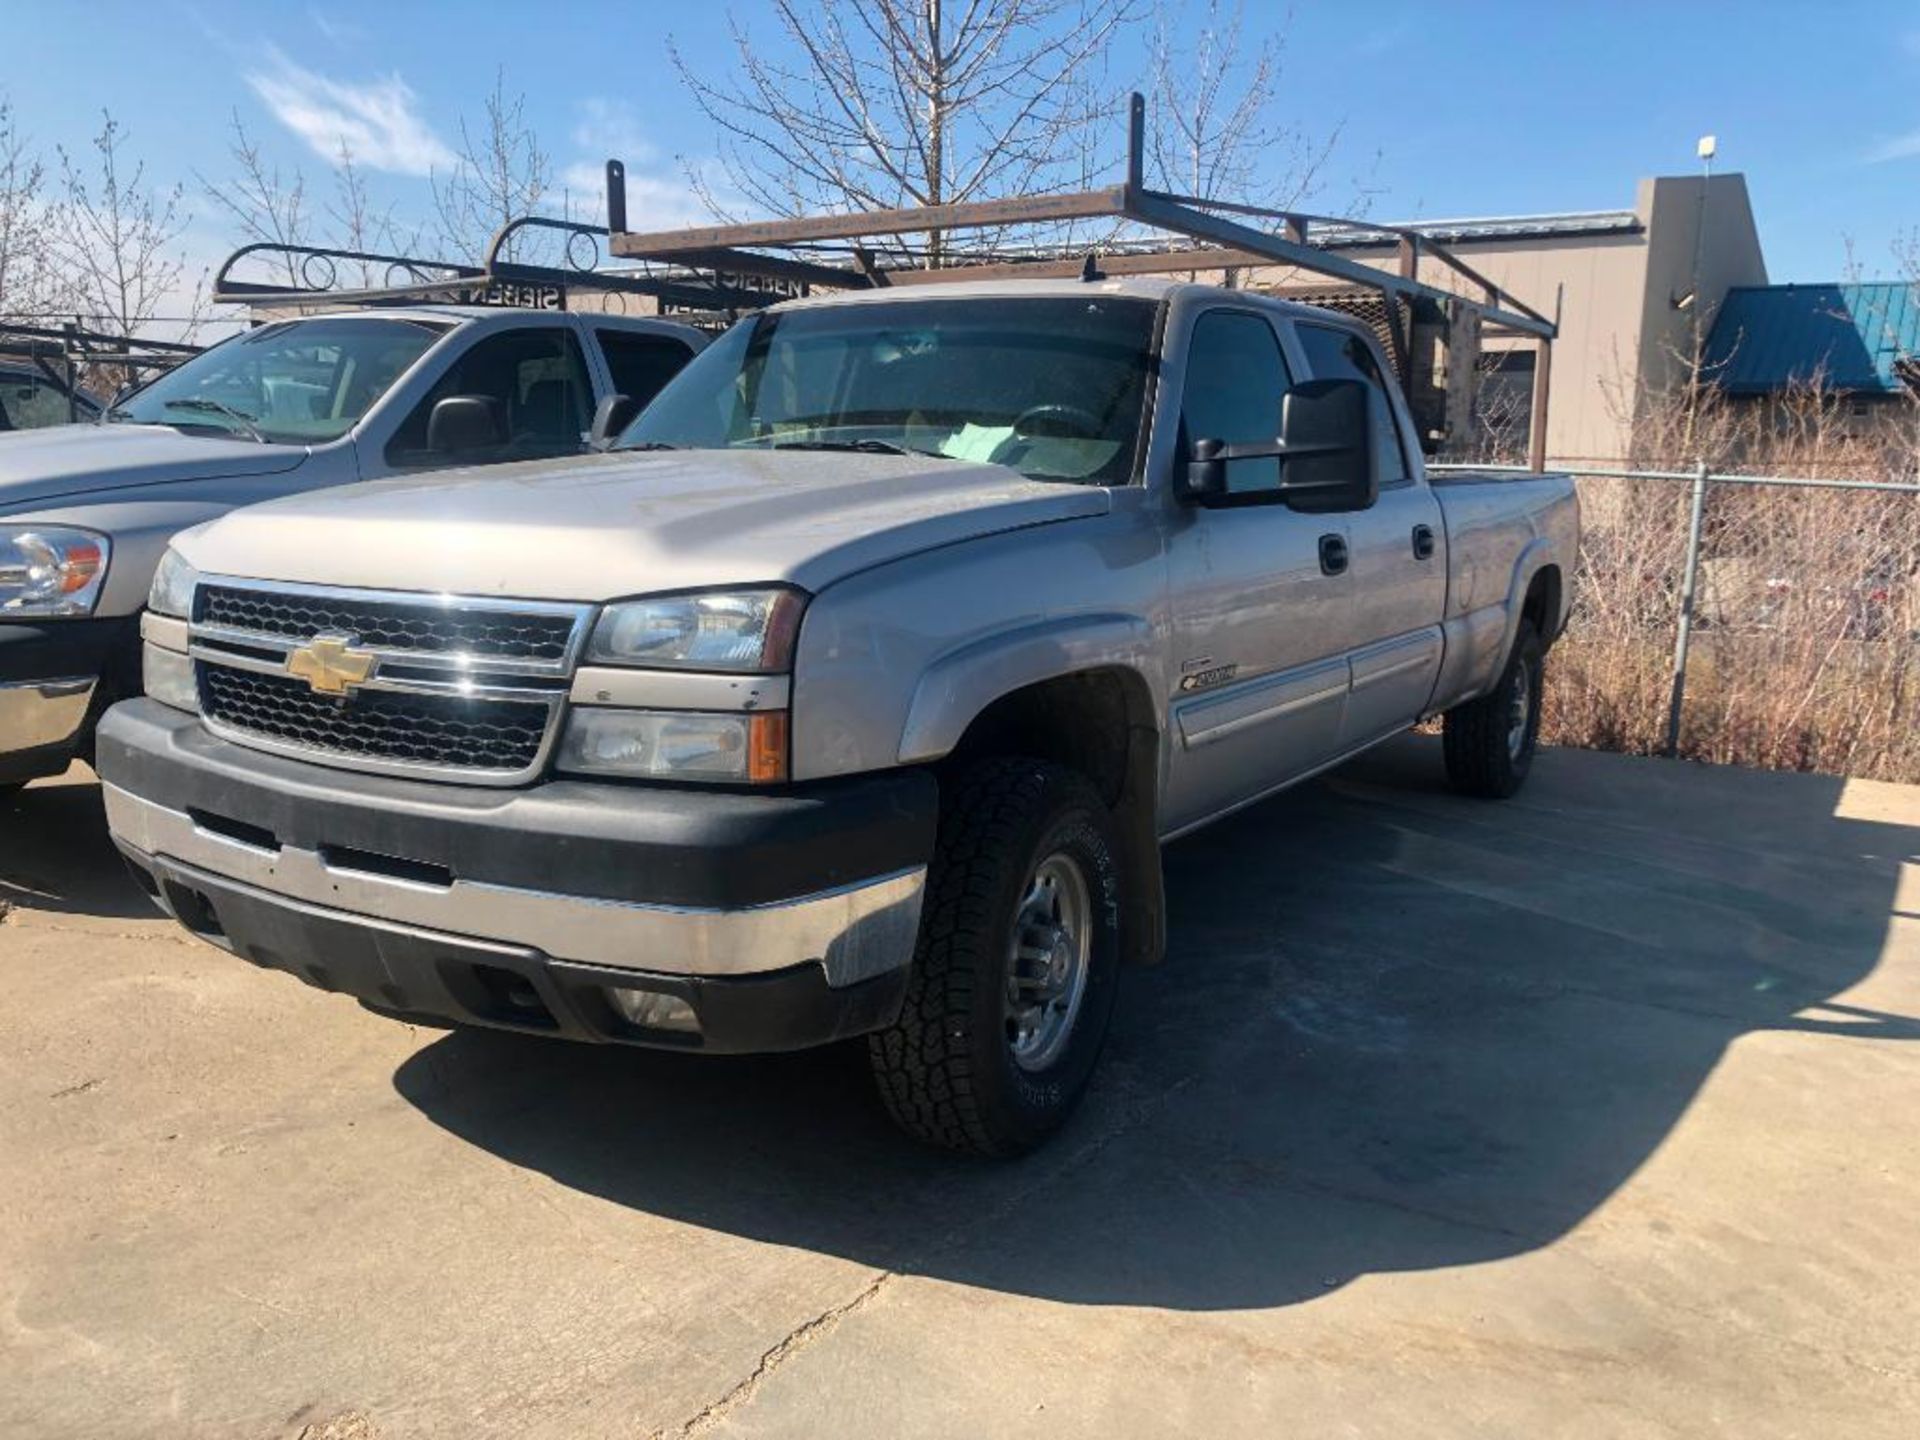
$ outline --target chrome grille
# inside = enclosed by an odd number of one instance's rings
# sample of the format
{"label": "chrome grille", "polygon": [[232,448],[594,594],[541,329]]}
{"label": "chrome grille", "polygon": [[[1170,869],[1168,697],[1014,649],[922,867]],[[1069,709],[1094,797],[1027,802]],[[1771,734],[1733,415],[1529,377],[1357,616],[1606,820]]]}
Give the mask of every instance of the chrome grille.
{"label": "chrome grille", "polygon": [[565,662],[576,621],[571,614],[530,614],[507,611],[453,609],[435,599],[424,603],[365,599],[325,593],[293,593],[205,583],[199,590],[196,619],[209,627],[290,638],[303,643],[322,633],[351,634],[366,648],[434,654],[460,653],[471,657]]}
{"label": "chrome grille", "polygon": [[[187,646],[196,664],[203,715],[209,730],[237,743],[345,768],[500,785],[532,780],[544,768],[563,716],[568,683],[592,614],[591,606],[350,590],[206,577],[197,591]],[[321,693],[289,663],[321,636],[348,644],[353,657],[372,657],[371,672],[341,694]]]}
{"label": "chrome grille", "polygon": [[304,682],[285,677],[202,662],[198,679],[204,714],[224,726],[346,756],[371,757],[416,765],[504,772],[523,772],[540,759],[552,707],[546,704],[373,690],[338,699],[317,695]]}

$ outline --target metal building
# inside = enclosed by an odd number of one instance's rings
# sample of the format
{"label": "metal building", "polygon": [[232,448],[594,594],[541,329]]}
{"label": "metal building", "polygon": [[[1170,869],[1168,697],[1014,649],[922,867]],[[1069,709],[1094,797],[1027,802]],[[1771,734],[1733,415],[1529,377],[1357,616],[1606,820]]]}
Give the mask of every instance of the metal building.
{"label": "metal building", "polygon": [[[1642,179],[1632,209],[1425,222],[1405,226],[1435,238],[1507,291],[1559,320],[1547,451],[1554,461],[1620,463],[1631,454],[1634,418],[1645,398],[1684,383],[1697,346],[1703,346],[1731,289],[1767,285],[1767,273],[1743,175],[1731,173],[1711,177],[1673,176]],[[1531,382],[1532,352],[1517,348],[1502,360],[1492,342],[1483,363],[1495,370],[1486,399],[1495,403],[1502,385],[1519,394]],[[1385,268],[1396,262],[1391,248],[1357,235],[1349,245],[1357,257]],[[1508,437],[1523,453],[1527,436]],[[1524,406],[1513,422],[1525,426]]]}

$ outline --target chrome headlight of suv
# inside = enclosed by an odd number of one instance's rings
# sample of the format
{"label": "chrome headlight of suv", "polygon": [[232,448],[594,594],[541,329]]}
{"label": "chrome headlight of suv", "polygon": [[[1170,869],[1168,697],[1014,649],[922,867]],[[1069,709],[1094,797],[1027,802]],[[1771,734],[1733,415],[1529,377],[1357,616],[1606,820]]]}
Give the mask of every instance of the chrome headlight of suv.
{"label": "chrome headlight of suv", "polygon": [[[785,709],[707,711],[588,706],[573,709],[556,761],[560,771],[584,775],[744,784],[780,783],[788,778],[789,718]],[[785,587],[660,596],[617,603],[603,610],[586,648],[585,663],[639,669],[773,675],[789,670],[807,596]]]}
{"label": "chrome headlight of suv", "polygon": [[0,618],[87,616],[93,612],[104,586],[111,546],[106,535],[69,526],[0,525]]}

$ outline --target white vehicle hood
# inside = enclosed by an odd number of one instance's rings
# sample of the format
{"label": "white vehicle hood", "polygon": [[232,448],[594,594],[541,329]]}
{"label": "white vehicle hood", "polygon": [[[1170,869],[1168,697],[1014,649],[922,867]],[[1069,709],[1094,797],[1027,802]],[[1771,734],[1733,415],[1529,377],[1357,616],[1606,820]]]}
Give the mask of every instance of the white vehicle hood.
{"label": "white vehicle hood", "polygon": [[280,473],[301,464],[309,452],[303,447],[187,434],[168,426],[110,423],[57,426],[0,434],[0,513],[29,505],[127,488],[196,479],[228,478]]}
{"label": "white vehicle hood", "polygon": [[204,573],[339,586],[594,602],[675,589],[785,581],[812,591],[877,564],[973,537],[1108,511],[1111,497],[1100,487],[1030,481],[1000,466],[911,456],[742,450],[612,454],[375,482],[301,495],[237,511],[177,541],[185,557]]}

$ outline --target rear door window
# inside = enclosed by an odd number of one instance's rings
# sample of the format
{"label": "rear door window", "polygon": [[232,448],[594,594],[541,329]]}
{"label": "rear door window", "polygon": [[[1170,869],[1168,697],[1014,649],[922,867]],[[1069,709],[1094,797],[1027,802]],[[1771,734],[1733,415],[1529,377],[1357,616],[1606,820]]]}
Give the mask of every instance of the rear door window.
{"label": "rear door window", "polygon": [[612,328],[596,328],[594,333],[608,364],[615,393],[626,395],[643,407],[692,359],[693,350],[684,340],[672,336]]}

